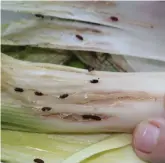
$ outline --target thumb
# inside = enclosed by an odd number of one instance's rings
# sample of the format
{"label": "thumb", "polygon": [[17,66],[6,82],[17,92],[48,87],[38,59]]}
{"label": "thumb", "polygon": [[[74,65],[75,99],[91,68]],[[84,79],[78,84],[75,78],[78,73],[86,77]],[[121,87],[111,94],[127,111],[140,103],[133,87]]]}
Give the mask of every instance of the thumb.
{"label": "thumb", "polygon": [[165,119],[151,119],[138,125],[134,132],[133,141],[133,146],[136,153],[140,158],[148,162],[155,163],[165,163]]}

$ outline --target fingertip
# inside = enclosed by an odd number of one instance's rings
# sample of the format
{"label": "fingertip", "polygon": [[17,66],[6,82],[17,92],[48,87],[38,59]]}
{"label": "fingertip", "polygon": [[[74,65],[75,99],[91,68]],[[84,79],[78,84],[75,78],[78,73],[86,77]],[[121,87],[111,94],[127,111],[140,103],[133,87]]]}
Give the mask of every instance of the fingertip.
{"label": "fingertip", "polygon": [[[164,153],[165,147],[162,142],[165,139],[162,139],[162,130],[163,132],[165,129],[165,119],[157,118],[159,119],[150,119],[147,121],[140,123],[134,131],[133,136],[133,147],[135,152],[138,157],[145,161],[148,161],[152,162],[160,159],[165,161]],[[163,133],[164,137],[165,137],[164,132]]]}
{"label": "fingertip", "polygon": [[134,139],[133,141],[135,149],[142,152],[148,154],[146,153],[151,153],[154,148],[156,145],[157,144],[160,133],[160,129],[156,126],[152,124],[148,123],[150,122],[147,122],[140,124],[137,128],[134,134]]}

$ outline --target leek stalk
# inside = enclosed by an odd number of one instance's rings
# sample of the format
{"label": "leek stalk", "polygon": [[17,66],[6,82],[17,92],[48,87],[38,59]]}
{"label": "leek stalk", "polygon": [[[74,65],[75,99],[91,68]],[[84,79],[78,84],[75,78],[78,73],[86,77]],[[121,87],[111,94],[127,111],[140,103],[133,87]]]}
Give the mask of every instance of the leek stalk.
{"label": "leek stalk", "polygon": [[23,132],[4,130],[2,130],[2,161],[10,163],[10,162],[15,163],[26,163],[33,162],[36,158],[42,160],[46,163],[99,163],[103,161],[106,163],[145,163],[136,156],[132,149],[131,145],[131,135],[127,134],[94,134],[78,135],[74,134],[70,135],[66,135],[58,134],[52,135]]}
{"label": "leek stalk", "polygon": [[[164,50],[165,52],[165,36],[164,31],[165,21],[164,17],[165,13],[164,7],[165,7],[164,3],[160,2],[98,2],[88,1],[86,2],[78,1],[73,4],[72,2],[38,2],[40,1],[26,2],[19,1],[11,2],[6,1],[2,3],[2,9],[6,11],[11,11],[18,12],[22,14],[26,13],[32,15],[25,19],[5,25],[4,31],[2,28],[2,44],[21,45],[27,45],[27,44],[35,46],[66,49],[104,52],[119,55],[131,56],[162,61],[165,61]],[[43,19],[37,18],[32,14],[41,14]],[[83,37],[83,40],[76,39],[76,35]],[[112,17],[117,17],[118,21],[113,21]]]}
{"label": "leek stalk", "polygon": [[30,131],[51,133],[58,132],[74,132],[78,133],[91,132],[131,132],[138,123],[148,118],[157,117],[163,117],[164,111],[165,73],[115,73],[96,71],[89,72],[86,70],[64,66],[23,61],[18,60],[3,54],[2,57],[2,128],[4,123],[12,124],[18,126],[27,127]]}

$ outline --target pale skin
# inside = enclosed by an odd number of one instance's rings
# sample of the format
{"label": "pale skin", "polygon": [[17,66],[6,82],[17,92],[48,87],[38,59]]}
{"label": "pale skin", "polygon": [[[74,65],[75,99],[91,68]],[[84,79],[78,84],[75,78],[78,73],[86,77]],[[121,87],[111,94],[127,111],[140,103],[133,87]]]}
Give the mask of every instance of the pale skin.
{"label": "pale skin", "polygon": [[136,153],[138,157],[139,157],[147,162],[152,163],[164,163],[165,161],[165,118],[156,118],[154,119],[150,119],[143,122],[138,125],[135,130],[133,136],[133,146]]}

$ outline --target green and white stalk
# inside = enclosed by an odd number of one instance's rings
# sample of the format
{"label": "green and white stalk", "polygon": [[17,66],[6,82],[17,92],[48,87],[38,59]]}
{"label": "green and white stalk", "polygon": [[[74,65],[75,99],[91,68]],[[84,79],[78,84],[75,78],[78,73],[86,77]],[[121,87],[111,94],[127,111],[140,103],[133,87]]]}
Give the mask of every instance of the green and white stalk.
{"label": "green and white stalk", "polygon": [[[81,22],[75,22],[55,19],[53,20],[49,19],[45,19],[41,20],[39,19],[33,18],[28,20],[24,19],[18,22],[14,22],[10,24],[2,30],[2,44],[9,45],[28,45],[48,48],[52,48],[72,50],[77,50],[92,51],[108,53],[119,55],[123,55],[130,56],[140,57],[148,59],[152,59],[161,61],[165,61],[164,52],[165,48],[164,47],[164,41],[165,40],[161,39],[159,45],[152,42],[148,42],[148,38],[143,34],[142,35],[134,36],[131,32],[129,33],[120,29],[112,27],[108,27],[97,25],[93,25]],[[81,35],[83,38],[83,40],[79,40],[75,35]],[[144,49],[148,49],[145,52]]]}
{"label": "green and white stalk", "polygon": [[98,163],[102,162],[107,163],[129,163],[127,162],[134,163],[146,163],[139,159],[135,154],[132,149],[131,144],[131,135],[127,134],[94,134],[78,135],[74,134],[68,135],[57,134],[53,135],[45,134],[40,134],[24,132],[2,130],[2,154],[1,161],[5,163],[11,163],[9,162],[16,163],[25,163],[34,162],[34,159],[38,158],[43,160],[46,163],[89,163]]}
{"label": "green and white stalk", "polygon": [[[27,1],[2,1],[2,10],[26,13],[40,14],[48,16],[56,17],[68,20],[81,21],[83,22],[94,23],[106,26],[114,27],[127,30],[139,32],[139,33],[148,31],[148,32],[152,33],[153,31],[160,34],[164,31],[164,27],[165,23],[163,14],[165,13],[164,8],[164,2],[156,1],[158,2],[128,2],[116,1],[112,2],[104,1],[77,1],[73,2],[59,1],[35,1],[31,2]],[[114,16],[118,18],[118,21],[112,21],[110,16]]]}
{"label": "green and white stalk", "polygon": [[[2,44],[7,45],[15,45],[19,46],[22,45],[37,46],[43,48],[49,48],[66,52],[65,50],[72,52],[83,62],[94,66],[99,70],[114,71],[112,68],[114,64],[118,71],[136,72],[157,72],[165,70],[165,61],[164,54],[165,48],[164,32],[160,28],[162,29],[161,23],[165,21],[160,17],[156,21],[160,22],[152,29],[145,27],[139,27],[140,22],[135,25],[131,24],[132,28],[127,28],[120,22],[115,23],[111,21],[112,26],[105,26],[105,24],[91,24],[92,20],[87,22],[76,21],[64,19],[57,19],[57,17],[46,16],[44,16],[48,14],[40,12],[44,15],[43,19],[39,18],[35,18],[33,14],[37,14],[38,9],[31,13],[31,10],[25,5],[20,12],[8,12],[5,10],[11,10],[4,7],[5,11],[2,11],[2,24],[3,20],[7,20],[8,17],[5,17],[6,12],[11,16],[18,18],[18,19],[12,21],[7,24],[3,24],[2,29]],[[98,52],[97,57],[90,55],[93,54],[89,51]],[[83,40],[79,40],[75,35],[79,35],[83,37]],[[12,7],[14,11],[17,11],[19,6],[19,2],[16,8]],[[57,1],[52,3],[57,7]],[[37,2],[30,2],[31,5],[35,3]],[[21,11],[27,9],[28,11]],[[118,26],[120,23],[120,29]],[[61,57],[63,59],[63,53]],[[42,5],[42,3],[37,4]],[[42,6],[46,7],[46,5]]]}
{"label": "green and white stalk", "polygon": [[84,63],[91,66],[97,68],[95,69],[103,71],[120,72],[163,72],[165,69],[165,62],[156,60],[140,58],[141,57],[135,57],[119,55],[103,53],[88,52],[80,51],[73,51],[76,56]]}
{"label": "green and white stalk", "polygon": [[[39,14],[46,16],[43,20],[30,18],[16,23],[11,23],[2,34],[3,38],[1,43],[8,44],[17,44],[26,45],[24,44],[37,45],[43,47],[68,49],[73,50],[77,49],[78,50],[105,52],[118,55],[133,56],[161,61],[165,61],[164,50],[165,52],[165,35],[164,33],[165,21],[164,17],[165,13],[164,9],[165,3],[163,2],[91,2],[60,2],[52,2],[48,1],[44,2],[21,2],[23,1],[9,2],[4,1],[1,6],[3,10],[18,12],[22,13]],[[75,38],[76,33],[84,37],[83,42]],[[117,17],[119,21],[112,21],[111,17]],[[52,21],[50,17],[54,18]],[[95,23],[97,24],[90,24]]]}
{"label": "green and white stalk", "polygon": [[[88,70],[57,65],[38,63],[34,63],[26,61],[22,61],[15,59],[3,54],[2,57],[2,128],[6,123],[9,127],[12,124],[23,128],[27,128],[29,131],[53,133],[58,132],[82,133],[86,132],[90,133],[99,132],[131,132],[138,123],[148,118],[157,117],[162,117],[165,111],[164,105],[165,97],[165,73],[115,73],[96,71],[88,72]],[[97,116],[97,118],[84,118],[84,115]],[[15,88],[19,88],[23,89],[23,92],[19,92],[15,91]],[[41,92],[43,96],[36,95],[35,92]],[[63,94],[67,94],[67,98],[60,98]],[[98,80],[98,83],[91,83],[91,80]],[[49,110],[43,110],[43,107],[49,107]]]}

